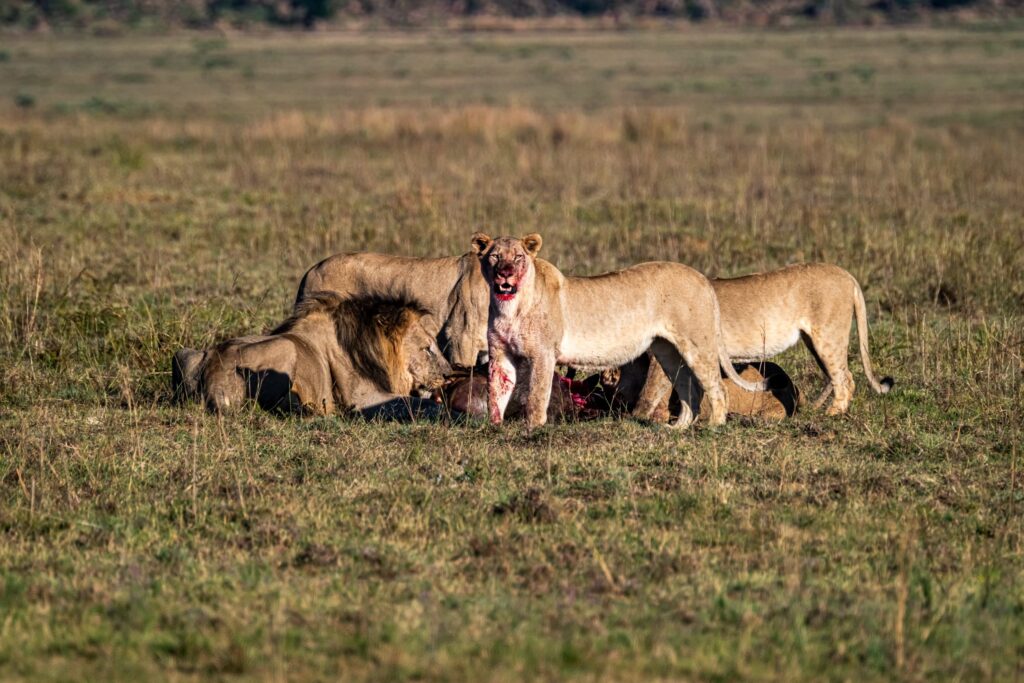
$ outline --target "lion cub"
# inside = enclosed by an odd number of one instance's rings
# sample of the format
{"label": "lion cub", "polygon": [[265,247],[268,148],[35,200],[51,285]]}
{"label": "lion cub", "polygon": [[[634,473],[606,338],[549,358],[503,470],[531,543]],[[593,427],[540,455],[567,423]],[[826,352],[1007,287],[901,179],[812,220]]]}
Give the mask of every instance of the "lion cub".
{"label": "lion cub", "polygon": [[[863,293],[856,279],[844,269],[831,264],[813,263],[792,265],[778,270],[736,278],[710,280],[719,301],[725,350],[734,362],[754,362],[768,359],[786,350],[802,339],[826,377],[826,387],[813,405],[819,408],[833,391],[835,396],[827,412],[831,415],[846,413],[854,392],[854,381],[847,362],[851,318],[857,323],[861,361],[869,384],[879,394],[887,393],[895,383],[891,377],[875,379],[869,354],[867,317]],[[673,386],[653,371],[648,376],[635,414],[641,417],[664,402]]]}
{"label": "lion cub", "polygon": [[539,234],[492,239],[483,233],[474,234],[471,241],[491,293],[487,338],[490,359],[488,407],[492,424],[501,424],[518,377],[522,374],[528,383],[526,405],[527,429],[545,424],[555,363],[577,366],[606,367],[624,364],[650,349],[681,396],[688,397],[674,426],[686,428],[699,410],[702,392],[707,394],[713,426],[725,422],[727,405],[719,367],[738,385],[753,391],[763,389],[763,384],[752,384],[739,377],[723,352],[717,299],[707,279],[692,268],[676,263],[648,263],[595,277],[566,277],[551,263],[537,257],[543,241]]}

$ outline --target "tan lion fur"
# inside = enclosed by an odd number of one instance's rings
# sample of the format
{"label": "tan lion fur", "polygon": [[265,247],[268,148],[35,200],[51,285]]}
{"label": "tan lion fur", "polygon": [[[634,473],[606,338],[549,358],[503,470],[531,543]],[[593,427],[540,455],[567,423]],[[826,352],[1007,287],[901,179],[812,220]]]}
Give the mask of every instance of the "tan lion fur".
{"label": "tan lion fur", "polygon": [[727,378],[723,382],[728,398],[730,414],[767,420],[781,420],[794,414],[800,401],[799,392],[788,376],[778,365],[766,363],[764,368],[749,364],[739,371],[740,376],[752,382],[766,380],[770,383],[768,390],[755,392],[746,391]]}
{"label": "tan lion fur", "polygon": [[332,292],[313,292],[296,305],[293,315],[267,335],[242,337],[223,342],[204,352],[184,348],[175,355],[173,363],[174,390],[180,397],[199,396],[211,411],[234,410],[250,399],[271,410],[329,415],[339,410],[358,410],[409,394],[416,387],[435,388],[450,370],[432,336],[419,323],[426,312],[406,302],[374,298],[345,299]]}
{"label": "tan lion fur", "polygon": [[412,302],[427,312],[422,321],[424,328],[437,339],[447,358],[455,365],[470,367],[476,364],[479,354],[487,350],[486,331],[489,300],[487,286],[483,281],[475,253],[452,257],[426,258],[396,256],[374,253],[346,253],[328,257],[309,269],[302,278],[297,292],[297,303],[312,291],[333,291],[344,297],[389,297]]}
{"label": "tan lion fur", "polygon": [[566,277],[552,264],[536,257],[543,241],[539,234],[492,239],[483,233],[474,234],[471,241],[474,252],[478,254],[491,297],[488,326],[489,376],[489,409],[491,422],[500,425],[520,374],[528,384],[526,408],[528,430],[546,422],[551,380],[556,363],[585,367],[606,367],[623,364],[651,349],[667,375],[674,380],[681,396],[695,397],[681,411],[675,426],[687,427],[699,409],[700,391],[689,392],[689,384],[694,380],[709,398],[711,424],[722,424],[726,415],[726,397],[721,383],[720,366],[741,386],[760,389],[738,377],[722,351],[718,304],[708,279],[688,266],[672,263],[649,263],[594,277]]}
{"label": "tan lion fur", "polygon": [[[789,348],[802,339],[826,377],[828,383],[813,406],[819,407],[834,393],[828,414],[840,414],[847,411],[854,392],[854,381],[847,362],[851,318],[857,322],[860,355],[866,377],[873,390],[880,394],[888,393],[894,383],[891,378],[875,379],[869,353],[867,314],[862,290],[854,277],[842,268],[831,264],[813,263],[793,265],[778,270],[736,278],[710,280],[719,300],[725,349],[731,359],[737,362],[752,362],[768,359]],[[657,373],[649,373],[635,413],[640,415],[654,410],[665,401],[672,388],[671,384]],[[630,384],[638,381],[636,368],[625,368]]]}
{"label": "tan lion fur", "polygon": [[[724,378],[722,383],[728,398],[728,411],[730,415],[759,418],[769,420],[779,420],[793,415],[802,403],[801,394],[788,375],[780,366],[770,362],[761,362],[754,364],[738,364],[734,366],[740,376],[752,382],[766,381],[767,386],[764,391],[748,391],[738,386],[730,378]],[[656,363],[651,362],[650,354],[644,354],[633,361],[615,370],[605,372],[613,409],[617,412],[629,412],[636,415],[638,404],[642,401],[644,389],[648,384],[663,385],[663,373]],[[654,409],[645,411],[646,418],[656,422],[666,422],[671,416],[670,397],[670,391],[663,394]],[[702,413],[708,408],[702,402]]]}

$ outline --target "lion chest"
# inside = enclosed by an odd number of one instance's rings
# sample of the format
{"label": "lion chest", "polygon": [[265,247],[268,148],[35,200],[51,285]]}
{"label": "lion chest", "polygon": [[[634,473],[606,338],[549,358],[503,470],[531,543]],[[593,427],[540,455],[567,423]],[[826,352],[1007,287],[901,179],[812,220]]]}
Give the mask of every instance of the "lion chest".
{"label": "lion chest", "polygon": [[529,357],[539,350],[551,345],[544,343],[544,331],[543,326],[536,325],[533,321],[525,317],[499,316],[492,321],[488,334],[488,341],[491,346],[502,349],[510,355],[521,357]]}

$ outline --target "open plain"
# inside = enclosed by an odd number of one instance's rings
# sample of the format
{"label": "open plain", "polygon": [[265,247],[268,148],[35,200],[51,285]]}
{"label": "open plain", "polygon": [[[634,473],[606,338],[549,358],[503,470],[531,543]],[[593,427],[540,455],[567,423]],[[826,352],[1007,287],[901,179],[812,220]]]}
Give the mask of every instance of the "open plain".
{"label": "open plain", "polygon": [[[482,34],[436,33],[13,37],[0,39],[0,679],[187,680],[243,675],[258,680],[1017,680],[1024,675],[1024,124],[1024,29],[967,28]],[[283,419],[256,411],[220,420],[196,406],[170,406],[169,359],[175,349],[266,329],[285,317],[303,269],[332,252],[364,249],[416,255],[462,253],[473,231],[544,234],[544,255],[569,274],[597,273],[644,260],[678,260],[715,276],[739,275],[803,260],[838,262],[861,281],[867,298],[874,368],[898,381],[894,393],[875,397],[851,356],[858,391],[845,418],[808,410],[780,424],[743,421],[683,432],[621,419],[554,425],[527,439],[521,427],[368,424],[343,418]],[[822,379],[802,346],[778,358],[806,393],[815,394]]]}

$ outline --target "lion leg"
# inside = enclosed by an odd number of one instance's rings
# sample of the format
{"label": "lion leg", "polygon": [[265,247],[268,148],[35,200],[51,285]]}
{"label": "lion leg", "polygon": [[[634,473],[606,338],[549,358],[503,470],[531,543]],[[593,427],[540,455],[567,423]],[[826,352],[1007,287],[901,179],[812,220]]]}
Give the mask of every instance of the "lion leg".
{"label": "lion leg", "polygon": [[662,405],[666,405],[673,388],[673,382],[661,368],[659,363],[648,361],[648,368],[645,381],[631,413],[634,418],[641,419],[651,419],[654,414]]}
{"label": "lion leg", "polygon": [[801,337],[805,346],[813,358],[825,377],[825,384],[821,392],[818,396],[811,404],[811,408],[816,410],[821,408],[829,398],[833,391],[834,386],[831,377],[830,371],[817,350],[815,343],[811,335],[801,330]]}
{"label": "lion leg", "polygon": [[[694,374],[700,384],[700,388],[707,394],[710,411],[709,424],[713,426],[725,424],[728,410],[728,398],[722,383],[720,367],[716,353],[702,363],[694,361],[692,365]],[[698,410],[700,405],[699,398],[697,402]]]}
{"label": "lion leg", "polygon": [[817,362],[828,378],[822,394],[816,402],[816,407],[822,405],[830,387],[833,393],[833,401],[825,413],[829,415],[838,415],[846,412],[852,399],[855,384],[847,363],[849,330],[834,329],[836,330],[815,330],[813,335],[804,333],[803,339]]}
{"label": "lion leg", "polygon": [[550,402],[555,362],[555,354],[545,353],[532,357],[529,362],[529,390],[526,406],[527,429],[531,430],[545,424],[547,420],[548,407]]}
{"label": "lion leg", "polygon": [[829,415],[837,415],[844,414],[848,409],[853,395],[855,384],[851,372],[847,369],[835,371],[839,379],[833,379],[834,391],[835,391],[834,398],[832,403],[826,412]]}
{"label": "lion leg", "polygon": [[488,390],[488,410],[491,423],[495,425],[501,424],[516,383],[516,366],[504,351],[493,347],[490,350]]}
{"label": "lion leg", "polygon": [[822,407],[828,399],[832,392],[832,385],[831,380],[826,380],[826,383],[822,391],[816,399],[811,404],[811,408],[816,410]]}
{"label": "lion leg", "polygon": [[695,379],[694,374],[684,361],[684,357],[677,348],[667,341],[658,338],[651,346],[651,350],[659,364],[674,386],[680,399],[680,414],[672,426],[681,429],[687,428],[693,421],[699,412],[703,389]]}
{"label": "lion leg", "polygon": [[203,362],[206,357],[206,352],[188,348],[183,348],[174,354],[172,361],[172,386],[175,402],[180,402],[198,396],[200,388],[200,376]]}
{"label": "lion leg", "polygon": [[694,344],[690,339],[682,339],[679,345],[680,352],[686,364],[686,372],[680,373],[675,383],[676,390],[684,404],[688,404],[694,415],[699,413],[703,396],[707,394],[707,403],[710,410],[708,421],[711,426],[717,426],[725,423],[728,410],[728,400],[722,382],[720,361],[716,346],[709,341],[702,345]]}

